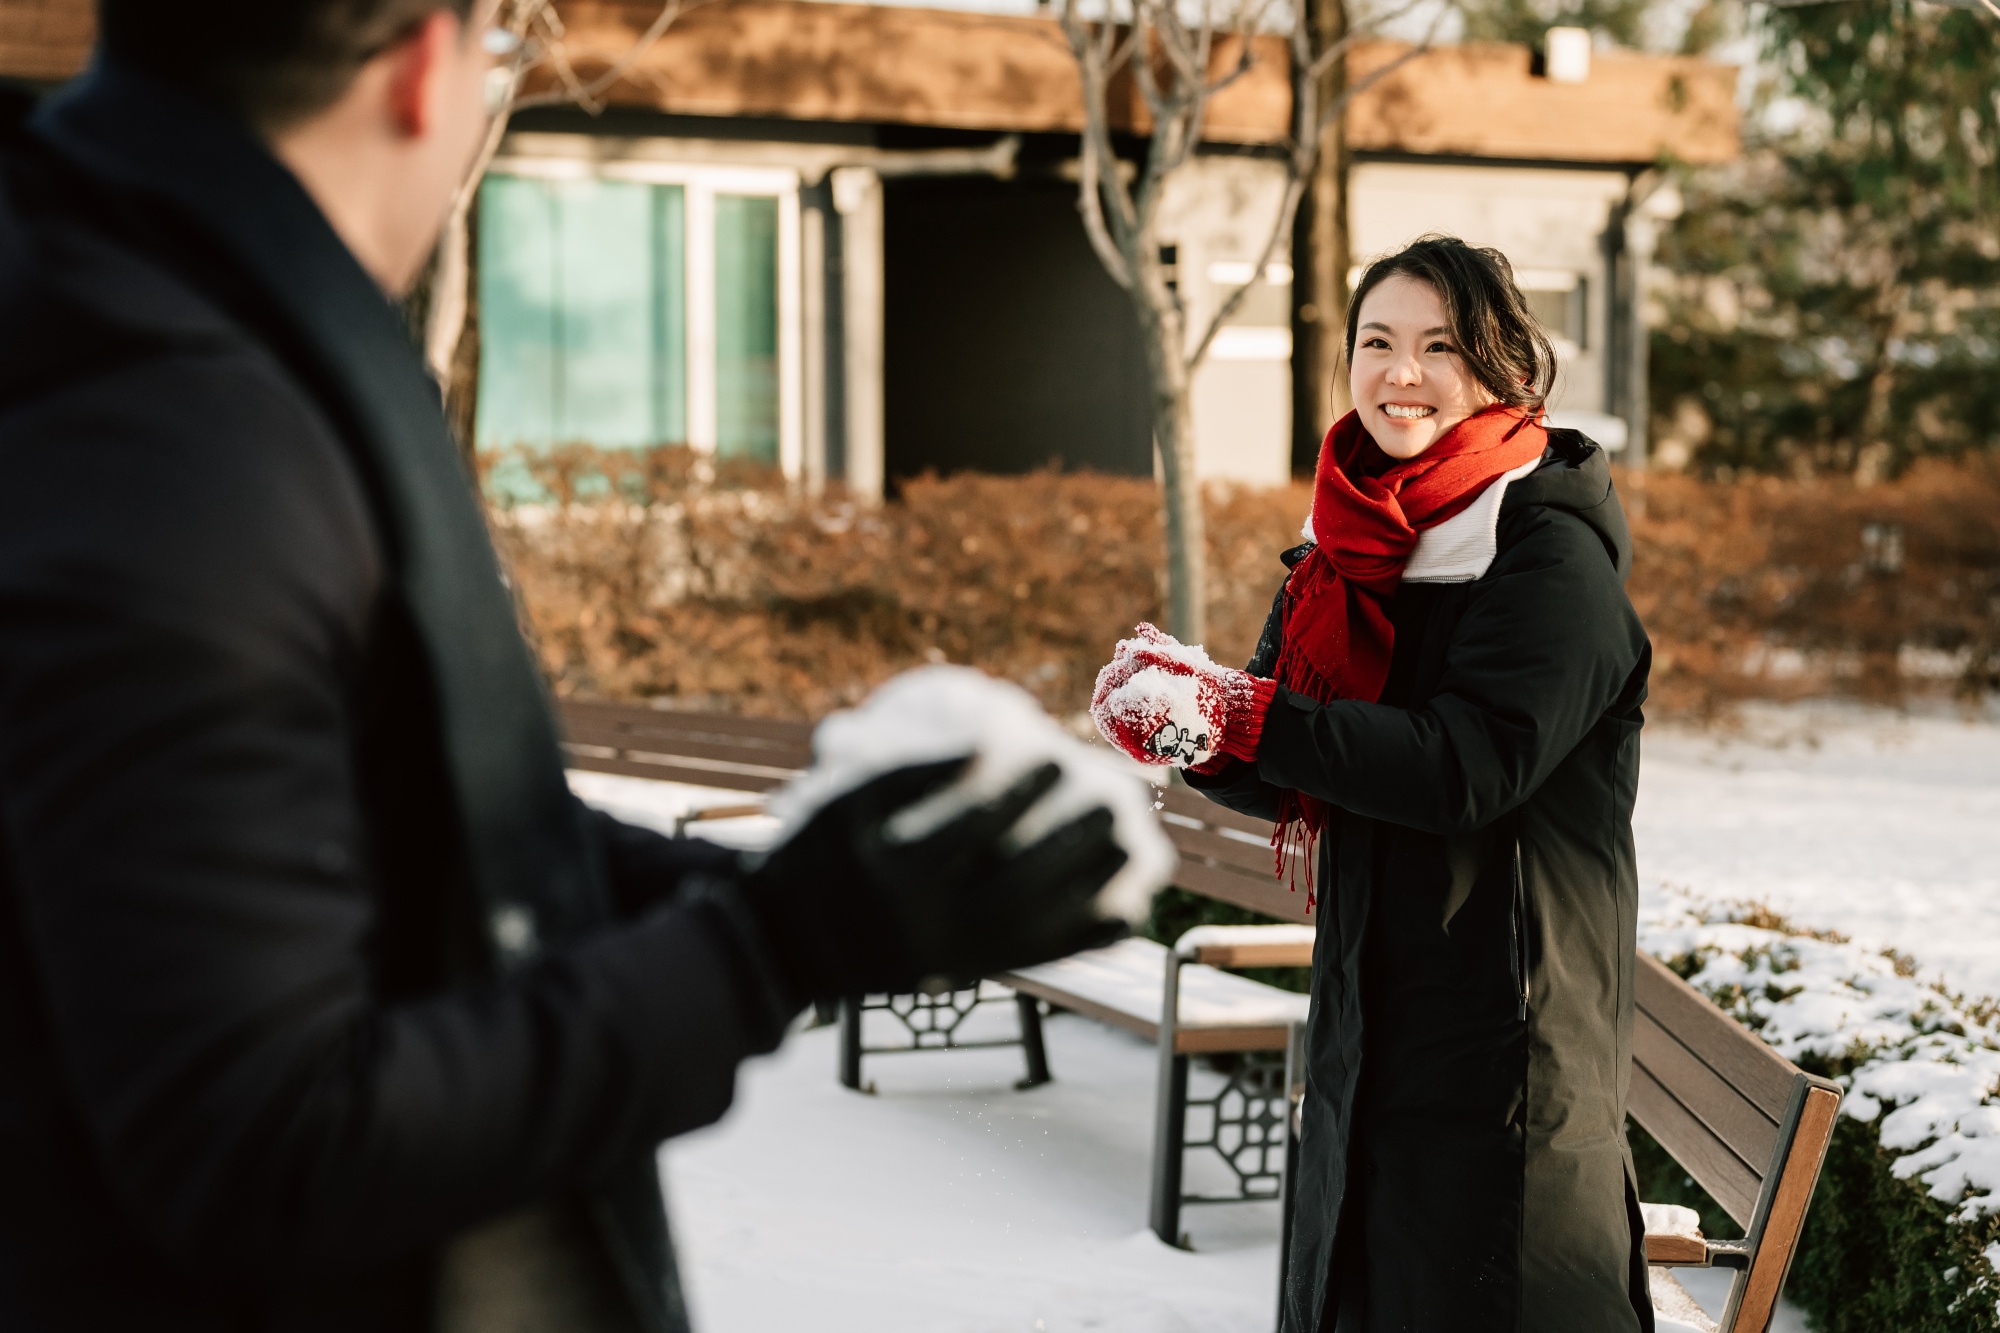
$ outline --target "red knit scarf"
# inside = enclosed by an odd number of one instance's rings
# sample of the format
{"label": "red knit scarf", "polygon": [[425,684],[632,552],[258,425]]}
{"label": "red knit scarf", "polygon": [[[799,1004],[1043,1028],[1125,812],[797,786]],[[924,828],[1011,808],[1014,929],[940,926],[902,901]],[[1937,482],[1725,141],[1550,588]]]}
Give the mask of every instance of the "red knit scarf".
{"label": "red knit scarf", "polygon": [[[1293,569],[1286,584],[1283,642],[1275,673],[1278,683],[1321,702],[1343,699],[1378,701],[1386,682],[1395,642],[1389,608],[1420,531],[1461,513],[1498,478],[1541,456],[1547,445],[1547,429],[1517,410],[1496,405],[1465,419],[1414,459],[1397,462],[1384,455],[1352,411],[1335,424],[1323,443],[1317,466],[1311,520],[1315,545]],[[1274,843],[1281,878],[1294,848],[1304,862],[1309,911],[1313,905],[1316,844],[1328,818],[1324,802],[1290,789],[1282,797]]]}

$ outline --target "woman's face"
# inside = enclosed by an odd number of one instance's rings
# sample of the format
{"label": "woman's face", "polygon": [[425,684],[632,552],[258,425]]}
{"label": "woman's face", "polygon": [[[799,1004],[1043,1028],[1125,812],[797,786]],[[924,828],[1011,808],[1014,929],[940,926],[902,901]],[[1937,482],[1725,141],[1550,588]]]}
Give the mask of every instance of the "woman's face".
{"label": "woman's face", "polygon": [[1432,284],[1398,273],[1372,287],[1361,306],[1350,370],[1351,395],[1364,427],[1384,452],[1399,461],[1416,458],[1465,418],[1497,401],[1468,370],[1454,343],[1444,302]]}

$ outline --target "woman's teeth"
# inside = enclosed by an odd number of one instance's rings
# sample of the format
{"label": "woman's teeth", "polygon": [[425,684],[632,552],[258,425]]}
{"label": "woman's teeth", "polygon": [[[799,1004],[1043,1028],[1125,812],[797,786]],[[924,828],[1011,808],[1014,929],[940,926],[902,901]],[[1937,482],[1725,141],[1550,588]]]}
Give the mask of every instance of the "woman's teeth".
{"label": "woman's teeth", "polygon": [[1396,404],[1385,404],[1381,407],[1385,414],[1393,418],[1410,419],[1419,419],[1433,414],[1436,409],[1430,406],[1412,406]]}

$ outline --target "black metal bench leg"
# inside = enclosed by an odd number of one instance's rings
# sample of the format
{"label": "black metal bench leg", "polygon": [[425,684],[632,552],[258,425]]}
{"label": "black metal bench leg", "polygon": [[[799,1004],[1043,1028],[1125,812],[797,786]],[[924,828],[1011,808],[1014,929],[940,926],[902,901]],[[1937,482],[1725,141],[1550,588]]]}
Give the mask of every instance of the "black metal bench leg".
{"label": "black metal bench leg", "polygon": [[1026,1065],[1026,1077],[1015,1085],[1017,1090],[1024,1090],[1048,1083],[1052,1079],[1047,1060],[1039,1001],[1033,996],[1017,992],[1015,999],[1019,1016],[1019,1027]]}
{"label": "black metal bench leg", "polygon": [[1151,1227],[1157,1236],[1171,1246],[1181,1246],[1179,1226],[1182,1195],[1186,1108],[1190,1057],[1183,1053],[1171,1057],[1160,1092],[1155,1134],[1151,1210]]}
{"label": "black metal bench leg", "polygon": [[840,1001],[841,1030],[840,1047],[840,1081],[844,1087],[857,1091],[861,1089],[862,1019],[860,997],[848,997]]}

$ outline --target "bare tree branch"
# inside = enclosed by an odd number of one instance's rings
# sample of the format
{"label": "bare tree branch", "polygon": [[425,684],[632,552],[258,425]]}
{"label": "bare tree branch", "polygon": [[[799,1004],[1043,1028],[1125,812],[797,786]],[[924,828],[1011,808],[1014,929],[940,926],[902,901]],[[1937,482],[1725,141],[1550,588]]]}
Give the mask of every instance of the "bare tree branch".
{"label": "bare tree branch", "polygon": [[[1167,540],[1168,618],[1174,632],[1190,642],[1201,641],[1204,619],[1204,537],[1195,469],[1191,399],[1193,377],[1217,336],[1291,239],[1294,220],[1317,165],[1325,134],[1353,98],[1430,48],[1437,24],[1421,43],[1322,105],[1321,77],[1382,21],[1361,25],[1326,50],[1317,50],[1301,0],[1292,0],[1287,32],[1294,113],[1283,148],[1284,175],[1277,214],[1264,238],[1250,282],[1233,287],[1190,348],[1188,296],[1194,285],[1169,272],[1159,227],[1170,181],[1195,155],[1203,139],[1213,99],[1247,77],[1257,60],[1256,44],[1279,0],[1104,0],[1105,11],[1091,22],[1080,17],[1077,0],[1062,0],[1057,19],[1077,66],[1083,115],[1079,144],[1078,207],[1088,240],[1105,269],[1132,300],[1145,347]],[[1128,77],[1149,120],[1141,158],[1128,181],[1113,138],[1111,88],[1120,76]],[[1388,20],[1432,0],[1396,0]],[[1218,39],[1237,42],[1233,56],[1217,52]],[[1121,122],[1135,106],[1119,108]]]}
{"label": "bare tree branch", "polygon": [[[505,106],[494,115],[478,152],[456,191],[429,279],[429,298],[423,338],[426,363],[441,385],[450,385],[470,306],[470,216],[479,186],[500,148],[513,111],[526,107],[575,102],[595,114],[604,108],[600,98],[634,69],[680,17],[707,0],[667,0],[643,32],[600,74],[586,82],[576,72],[568,54],[568,31],[552,0],[504,0],[497,22],[524,42],[509,73],[512,85]],[[560,88],[525,97],[518,92],[524,76],[542,68],[552,70]]]}
{"label": "bare tree branch", "polygon": [[1135,280],[1133,268],[1107,214],[1107,205],[1120,235],[1129,234],[1134,215],[1111,143],[1106,91],[1114,73],[1136,48],[1136,36],[1121,40],[1109,15],[1094,27],[1077,14],[1077,0],[1065,0],[1059,15],[1059,23],[1081,70],[1085,123],[1079,145],[1079,208],[1090,243],[1113,280],[1129,291]]}
{"label": "bare tree branch", "polygon": [[601,98],[636,67],[679,19],[709,0],[671,0],[663,6],[645,30],[603,71],[588,81],[579,80],[570,62],[559,18],[545,0],[541,8],[554,22],[550,55],[564,84],[563,90],[516,99],[515,109],[559,103],[575,103],[594,115],[605,109]]}
{"label": "bare tree branch", "polygon": [[[1246,300],[1251,287],[1265,278],[1274,256],[1289,247],[1299,201],[1317,163],[1324,130],[1336,121],[1357,96],[1430,50],[1447,8],[1440,8],[1434,16],[1422,40],[1357,82],[1350,83],[1329,106],[1317,107],[1318,82],[1333,58],[1346,54],[1359,34],[1352,32],[1318,58],[1303,65],[1295,59],[1293,69],[1295,127],[1280,206],[1248,281],[1235,287],[1219,305],[1187,360],[1190,372],[1202,363],[1220,331]],[[1406,13],[1414,6],[1408,3],[1395,13]],[[1295,25],[1295,32],[1304,32],[1303,20]]]}

